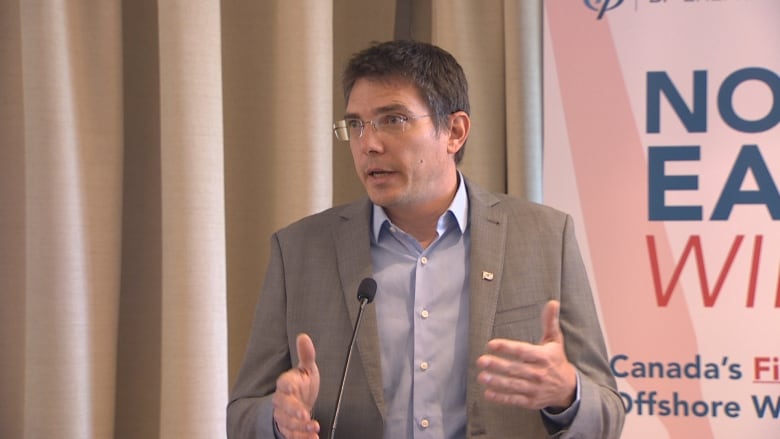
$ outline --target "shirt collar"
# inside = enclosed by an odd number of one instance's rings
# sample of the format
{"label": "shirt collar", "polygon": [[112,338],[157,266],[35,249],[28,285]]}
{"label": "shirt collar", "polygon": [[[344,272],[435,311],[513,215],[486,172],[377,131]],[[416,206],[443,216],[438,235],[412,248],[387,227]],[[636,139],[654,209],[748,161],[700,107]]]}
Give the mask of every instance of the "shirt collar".
{"label": "shirt collar", "polygon": [[[463,175],[458,170],[458,188],[454,197],[448,209],[442,216],[443,219],[450,212],[457,222],[459,228],[462,234],[468,225],[468,218],[469,202]],[[372,203],[373,208],[372,223],[372,229],[374,242],[378,242],[381,229],[384,223],[391,223],[387,215],[382,207]],[[439,224],[443,223],[440,219]]]}

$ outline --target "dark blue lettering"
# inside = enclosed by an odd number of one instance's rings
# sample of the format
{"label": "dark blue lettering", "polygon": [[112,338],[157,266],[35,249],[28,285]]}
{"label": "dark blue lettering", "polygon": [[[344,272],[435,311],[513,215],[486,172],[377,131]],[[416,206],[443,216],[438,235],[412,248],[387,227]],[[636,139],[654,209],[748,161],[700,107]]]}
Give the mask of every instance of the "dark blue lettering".
{"label": "dark blue lettering", "polygon": [[758,418],[763,418],[768,415],[775,419],[780,418],[780,397],[777,397],[776,403],[772,400],[770,396],[764,396],[763,401],[760,402],[758,396],[754,395],[751,398],[753,402]]}
{"label": "dark blue lettering", "polygon": [[[722,118],[730,127],[741,132],[754,133],[767,131],[777,125],[780,121],[780,76],[770,70],[756,67],[751,67],[735,71],[724,80],[718,94],[718,107]],[[733,96],[736,89],[739,85],[748,80],[754,80],[761,81],[769,87],[773,96],[772,107],[767,115],[757,120],[746,120],[736,114],[733,105]]]}
{"label": "dark blue lettering", "polygon": [[648,150],[648,208],[649,220],[654,221],[683,220],[702,220],[702,206],[667,206],[665,200],[665,192],[671,190],[698,190],[698,175],[682,175],[670,176],[665,174],[665,162],[670,161],[698,161],[700,157],[700,146],[650,146]]}
{"label": "dark blue lettering", "polygon": [[707,98],[706,94],[707,84],[707,71],[694,71],[693,78],[693,108],[688,107],[666,72],[647,72],[647,101],[646,124],[648,133],[660,133],[660,100],[662,92],[666,97],[669,103],[689,133],[707,132]]}
{"label": "dark blue lettering", "polygon": [[[743,145],[732,169],[728,177],[723,190],[712,214],[711,220],[727,220],[735,204],[765,204],[773,220],[780,220],[780,194],[757,145]],[[757,190],[740,190],[749,169],[752,173],[758,188]]]}
{"label": "dark blue lettering", "polygon": [[619,361],[626,361],[629,357],[623,354],[619,354],[614,356],[610,362],[610,366],[612,370],[613,376],[620,378],[624,378],[630,375],[626,372],[619,372],[615,364]]}

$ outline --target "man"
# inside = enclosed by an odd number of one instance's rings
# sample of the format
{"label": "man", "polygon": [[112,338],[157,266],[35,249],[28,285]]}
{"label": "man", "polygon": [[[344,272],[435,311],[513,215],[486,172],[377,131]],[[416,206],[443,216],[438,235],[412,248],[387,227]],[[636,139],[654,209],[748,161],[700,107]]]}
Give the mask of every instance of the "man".
{"label": "man", "polygon": [[461,67],[449,53],[427,43],[395,41],[375,45],[352,57],[342,77],[347,109],[343,120],[333,124],[337,138],[349,141],[355,168],[369,197],[347,205],[333,208],[286,227],[272,236],[271,258],[259,300],[247,353],[228,407],[229,437],[298,439],[328,437],[348,345],[359,306],[355,293],[362,278],[373,277],[378,283],[376,298],[366,309],[350,366],[336,432],[338,438],[541,438],[545,437],[618,438],[624,421],[624,409],[608,367],[605,348],[587,278],[573,233],[571,218],[552,209],[485,191],[457,171],[470,129],[467,83]]}

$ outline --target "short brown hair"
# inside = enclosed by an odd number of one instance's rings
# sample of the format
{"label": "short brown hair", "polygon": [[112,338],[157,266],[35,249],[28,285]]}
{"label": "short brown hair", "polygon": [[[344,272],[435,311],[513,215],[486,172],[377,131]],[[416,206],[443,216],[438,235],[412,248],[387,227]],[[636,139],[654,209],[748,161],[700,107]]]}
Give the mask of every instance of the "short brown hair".
{"label": "short brown hair", "polygon": [[[439,130],[448,122],[450,114],[459,111],[470,112],[467,81],[462,68],[450,53],[434,45],[422,42],[406,40],[396,40],[381,43],[377,43],[352,56],[343,72],[342,81],[345,102],[348,102],[352,88],[357,80],[362,78],[381,79],[401,78],[410,82],[416,87],[432,112],[435,129]],[[465,145],[455,154],[455,162],[459,164],[465,151]]]}

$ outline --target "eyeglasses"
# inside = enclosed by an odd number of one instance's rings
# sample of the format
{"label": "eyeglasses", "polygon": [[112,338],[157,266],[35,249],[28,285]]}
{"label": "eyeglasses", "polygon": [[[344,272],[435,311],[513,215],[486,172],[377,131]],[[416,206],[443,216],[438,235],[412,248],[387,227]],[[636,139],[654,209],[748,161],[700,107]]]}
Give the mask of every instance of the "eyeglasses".
{"label": "eyeglasses", "polygon": [[403,133],[407,122],[426,117],[431,117],[431,114],[413,116],[409,116],[397,114],[386,114],[371,120],[364,121],[356,118],[350,118],[338,121],[333,124],[333,129],[336,137],[342,141],[348,141],[352,138],[356,139],[362,137],[365,126],[370,124],[374,128],[375,132],[381,132],[390,135],[399,135]]}

